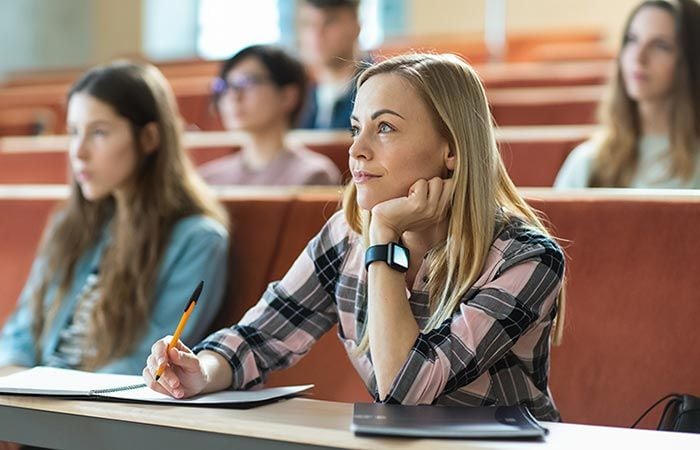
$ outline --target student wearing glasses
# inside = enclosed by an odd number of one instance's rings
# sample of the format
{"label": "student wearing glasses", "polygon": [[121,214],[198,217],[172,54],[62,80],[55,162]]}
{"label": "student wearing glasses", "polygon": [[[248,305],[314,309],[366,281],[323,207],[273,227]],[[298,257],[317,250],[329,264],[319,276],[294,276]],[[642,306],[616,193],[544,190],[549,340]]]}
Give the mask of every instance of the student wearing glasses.
{"label": "student wearing glasses", "polygon": [[221,69],[219,78],[215,80],[213,99],[224,127],[228,130],[238,130],[244,132],[245,142],[240,151],[228,156],[208,162],[199,168],[200,173],[208,183],[219,185],[333,185],[341,183],[340,172],[329,158],[301,146],[291,147],[285,140],[285,136],[296,122],[303,104],[307,79],[303,65],[280,48],[266,45],[255,45],[243,49],[224,63]]}
{"label": "student wearing glasses", "polygon": [[[455,55],[406,55],[392,58],[370,67],[360,75],[351,121],[353,141],[348,154],[353,177],[346,191],[342,210],[331,217],[316,237],[312,239],[281,281],[271,284],[258,302],[236,325],[217,331],[191,350],[180,342],[166,354],[169,336],[156,341],[143,369],[144,379],[152,389],[181,398],[222,389],[249,389],[263,383],[270,371],[286,368],[302,358],[322,335],[338,324],[338,335],[367,388],[376,401],[407,404],[526,405],[538,419],[559,420],[559,414],[549,391],[550,343],[560,337],[563,308],[562,284],[565,264],[563,252],[511,182],[499,154],[485,92],[476,72]],[[169,365],[156,383],[154,375],[164,361]]]}

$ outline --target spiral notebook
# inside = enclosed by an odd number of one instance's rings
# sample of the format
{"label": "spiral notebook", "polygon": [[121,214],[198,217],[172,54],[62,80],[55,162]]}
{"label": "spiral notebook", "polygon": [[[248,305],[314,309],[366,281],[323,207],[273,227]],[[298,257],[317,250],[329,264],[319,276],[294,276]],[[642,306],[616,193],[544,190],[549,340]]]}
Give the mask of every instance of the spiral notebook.
{"label": "spiral notebook", "polygon": [[524,406],[473,407],[459,406],[435,406],[427,405],[409,406],[375,403],[355,403],[351,430],[360,435],[375,435],[430,438],[443,438],[542,439],[549,431],[542,427]]}
{"label": "spiral notebook", "polygon": [[306,385],[268,388],[256,390],[238,391],[229,390],[196,396],[185,399],[176,399],[149,389],[143,382],[142,377],[138,376],[93,373],[82,371],[40,366],[0,378],[0,394],[14,394],[58,397],[76,399],[85,399],[148,403],[177,404],[199,406],[216,406],[238,408],[247,408],[298,395],[312,388],[314,385]]}

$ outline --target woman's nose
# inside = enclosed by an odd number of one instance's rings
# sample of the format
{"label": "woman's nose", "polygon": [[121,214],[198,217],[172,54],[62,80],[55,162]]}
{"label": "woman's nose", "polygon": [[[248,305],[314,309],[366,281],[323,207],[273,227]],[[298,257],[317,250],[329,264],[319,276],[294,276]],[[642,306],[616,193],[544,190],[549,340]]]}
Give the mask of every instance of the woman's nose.
{"label": "woman's nose", "polygon": [[637,45],[633,50],[633,57],[635,62],[639,63],[643,63],[646,61],[647,57],[648,49],[646,45]]}
{"label": "woman's nose", "polygon": [[352,143],[349,148],[349,157],[352,159],[370,159],[372,152],[370,147],[360,135],[359,135],[354,138]]}
{"label": "woman's nose", "polygon": [[80,136],[74,136],[71,140],[70,149],[70,153],[77,159],[83,160],[87,159],[89,153],[86,145],[84,137]]}

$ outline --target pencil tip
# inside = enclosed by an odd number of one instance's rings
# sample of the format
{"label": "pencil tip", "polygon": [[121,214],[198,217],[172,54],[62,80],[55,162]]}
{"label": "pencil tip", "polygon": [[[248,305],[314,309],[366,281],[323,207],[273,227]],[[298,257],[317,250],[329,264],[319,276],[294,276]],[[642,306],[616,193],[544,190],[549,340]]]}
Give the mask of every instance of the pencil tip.
{"label": "pencil tip", "polygon": [[200,295],[203,289],[204,280],[200,281],[192,295],[192,300],[196,302]]}

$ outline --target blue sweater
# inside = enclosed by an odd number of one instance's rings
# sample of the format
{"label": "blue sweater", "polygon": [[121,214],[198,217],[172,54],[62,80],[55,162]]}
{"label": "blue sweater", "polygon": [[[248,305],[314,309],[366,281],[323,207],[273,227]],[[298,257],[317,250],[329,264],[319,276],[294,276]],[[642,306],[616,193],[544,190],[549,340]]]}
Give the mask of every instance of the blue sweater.
{"label": "blue sweater", "polygon": [[[199,216],[191,216],[180,220],[175,224],[163,255],[153,296],[153,305],[141,339],[129,355],[110,361],[96,371],[140,375],[152,345],[156,340],[173,332],[181,316],[189,295],[200,280],[205,280],[203,292],[181,338],[186,345],[194,345],[205,335],[222,302],[226,284],[229,241],[227,232],[221,224],[210,218]],[[106,229],[99,242],[78,260],[72,282],[67,291],[66,296],[54,319],[44,331],[41,348],[41,354],[37,354],[32,330],[31,295],[38,287],[46,263],[41,257],[35,260],[27,282],[20,296],[17,308],[4,326],[0,335],[0,365],[36,366],[44,364],[55,351],[60,339],[60,332],[70,323],[76,307],[79,295],[89,275],[98,268],[103,252],[110,238]],[[45,302],[53,300],[59,281],[54,280],[47,290]]]}

